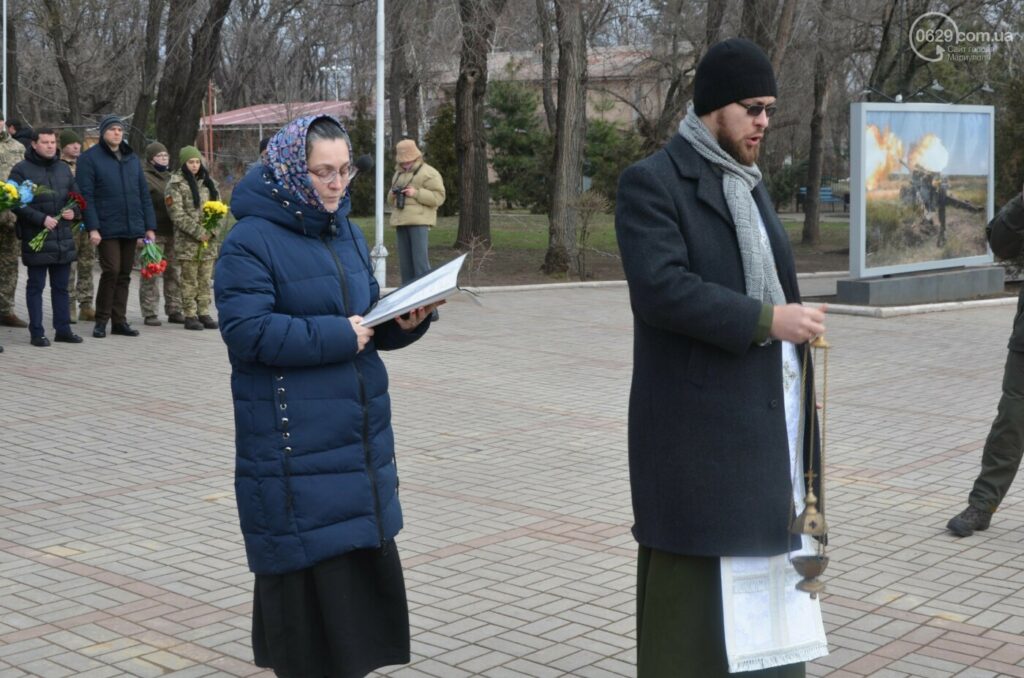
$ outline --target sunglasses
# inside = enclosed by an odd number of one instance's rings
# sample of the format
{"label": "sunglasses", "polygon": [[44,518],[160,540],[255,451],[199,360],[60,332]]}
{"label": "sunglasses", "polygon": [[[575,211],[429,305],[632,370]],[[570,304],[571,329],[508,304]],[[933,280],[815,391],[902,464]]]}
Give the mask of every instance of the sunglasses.
{"label": "sunglasses", "polygon": [[777,106],[773,104],[766,105],[762,104],[745,104],[741,102],[734,102],[746,109],[747,113],[752,117],[759,117],[763,111],[769,119],[777,112]]}

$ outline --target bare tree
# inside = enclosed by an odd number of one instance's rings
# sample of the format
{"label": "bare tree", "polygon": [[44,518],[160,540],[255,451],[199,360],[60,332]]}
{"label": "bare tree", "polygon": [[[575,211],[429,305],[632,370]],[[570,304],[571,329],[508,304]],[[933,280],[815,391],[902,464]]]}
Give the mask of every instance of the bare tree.
{"label": "bare tree", "polygon": [[462,31],[459,71],[455,97],[456,121],[456,150],[460,159],[458,178],[461,202],[458,233],[454,247],[465,248],[477,237],[490,245],[490,225],[488,172],[484,120],[484,106],[488,76],[488,54],[496,25],[496,18],[503,10],[507,0],[458,0]]}
{"label": "bare tree", "polygon": [[824,125],[830,85],[829,68],[826,57],[826,36],[830,33],[825,29],[830,19],[832,0],[822,0],[818,21],[818,30],[819,38],[815,57],[814,76],[814,101],[810,126],[810,147],[804,223],[802,233],[802,243],[816,246],[820,241],[820,199],[819,186],[821,185],[824,153]]}
{"label": "bare tree", "polygon": [[548,0],[536,0],[536,7],[538,30],[541,41],[541,91],[547,129],[549,133],[554,133],[556,126],[556,107],[552,91],[552,77],[554,40],[551,27],[552,23]]}
{"label": "bare tree", "polygon": [[142,47],[143,52],[141,85],[132,120],[134,124],[128,139],[129,145],[136,149],[142,150],[145,145],[145,130],[152,104],[156,86],[159,61],[161,22],[166,0],[149,0],[146,21],[145,41]]}
{"label": "bare tree", "polygon": [[404,18],[410,3],[406,2],[391,2],[386,4],[387,17],[386,24],[389,30],[391,41],[389,53],[390,61],[387,78],[392,144],[396,143],[405,136],[403,129],[402,105],[409,76],[406,55],[406,46],[408,35]]}
{"label": "bare tree", "polygon": [[64,29],[61,18],[63,7],[55,0],[42,0],[45,21],[44,25],[52,43],[57,68],[66,90],[68,103],[68,111],[70,122],[77,124],[82,120],[78,80],[69,61],[68,52],[74,50],[77,37],[75,32],[65,35]]}
{"label": "bare tree", "polygon": [[[611,91],[604,92],[630,106],[635,113],[637,130],[643,139],[645,151],[652,152],[663,145],[683,116],[687,102],[692,98],[694,69],[707,47],[718,41],[721,35],[726,11],[726,3],[713,0],[698,2],[691,0],[667,0],[657,5],[657,10],[646,22],[651,35],[651,54],[645,67],[650,68],[644,79],[656,83],[649,91],[635,98],[625,98]],[[702,13],[704,17],[703,28],[693,35],[687,33]],[[652,100],[659,103],[653,109],[648,106]]]}
{"label": "bare tree", "polygon": [[579,218],[577,199],[582,189],[582,173],[586,127],[587,51],[581,0],[555,0],[555,9],[559,51],[558,72],[558,106],[557,110],[551,211],[549,218],[549,242],[542,269],[546,274],[567,273],[573,259],[577,227]]}
{"label": "bare tree", "polygon": [[760,46],[768,53],[772,47],[772,35],[773,15],[775,7],[775,2],[766,0],[742,0],[742,10],[739,35],[752,41]]}
{"label": "bare tree", "polygon": [[6,119],[14,119],[12,112],[18,110],[19,93],[18,84],[18,70],[17,27],[19,23],[15,15],[8,17],[7,44],[8,77],[9,83],[5,83],[7,90],[7,111],[3,112]]}
{"label": "bare tree", "polygon": [[207,92],[207,87],[219,58],[221,30],[224,18],[230,8],[232,0],[210,0],[207,11],[193,33],[188,28],[193,24],[192,16],[198,8],[199,0],[176,0],[170,4],[165,41],[167,52],[163,75],[159,87],[159,105],[156,112],[156,128],[158,136],[174,157],[181,147],[193,143],[198,129],[201,104]]}

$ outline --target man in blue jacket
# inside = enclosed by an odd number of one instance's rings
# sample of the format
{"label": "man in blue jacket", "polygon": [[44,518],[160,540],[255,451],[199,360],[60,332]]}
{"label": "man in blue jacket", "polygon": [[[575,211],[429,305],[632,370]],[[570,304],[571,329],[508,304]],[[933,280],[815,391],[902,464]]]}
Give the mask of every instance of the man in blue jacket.
{"label": "man in blue jacket", "polygon": [[127,322],[126,309],[137,240],[141,238],[155,239],[155,215],[140,160],[124,139],[124,123],[116,115],[106,115],[99,126],[101,141],[82,154],[78,163],[77,183],[86,202],[85,223],[90,235],[90,242],[96,247],[101,267],[101,275],[96,296],[94,338],[105,338],[107,321],[112,320],[111,333],[126,336],[137,336],[138,332]]}

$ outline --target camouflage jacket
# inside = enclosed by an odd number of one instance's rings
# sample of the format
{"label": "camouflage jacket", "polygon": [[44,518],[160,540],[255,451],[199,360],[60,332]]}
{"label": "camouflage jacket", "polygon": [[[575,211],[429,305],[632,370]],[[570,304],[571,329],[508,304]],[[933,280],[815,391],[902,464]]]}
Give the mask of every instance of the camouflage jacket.
{"label": "camouflage jacket", "polygon": [[191,190],[188,182],[180,171],[174,171],[166,186],[164,198],[168,213],[174,226],[175,246],[176,255],[183,260],[197,256],[201,249],[205,249],[205,257],[215,257],[217,249],[215,239],[219,233],[213,233],[207,248],[202,248],[201,237],[206,232],[202,225],[204,219],[202,205],[210,199],[210,192],[203,182],[198,182],[199,196],[199,207],[195,207]]}
{"label": "camouflage jacket", "polygon": [[[0,133],[0,180],[6,181],[9,177],[12,169],[19,162],[25,159],[26,151],[25,147],[18,141],[12,138],[5,130]],[[0,213],[0,224],[9,225],[13,225],[16,220],[16,216],[9,210]]]}

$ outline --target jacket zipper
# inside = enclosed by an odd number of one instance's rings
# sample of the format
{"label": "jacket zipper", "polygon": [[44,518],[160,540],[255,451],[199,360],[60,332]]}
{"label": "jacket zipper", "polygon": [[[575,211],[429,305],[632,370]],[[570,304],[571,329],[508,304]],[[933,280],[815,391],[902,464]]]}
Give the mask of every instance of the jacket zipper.
{"label": "jacket zipper", "polygon": [[[358,379],[362,414],[362,441],[364,456],[364,461],[371,484],[378,538],[381,548],[385,548],[379,492],[377,486],[376,472],[372,463],[369,441],[369,433],[368,410],[364,378],[355,359],[352,363]],[[348,289],[343,266],[336,253],[327,241],[328,230],[324,231],[321,240],[330,253],[338,271],[345,313],[348,313],[351,306]],[[331,214],[332,224],[335,216]]]}

